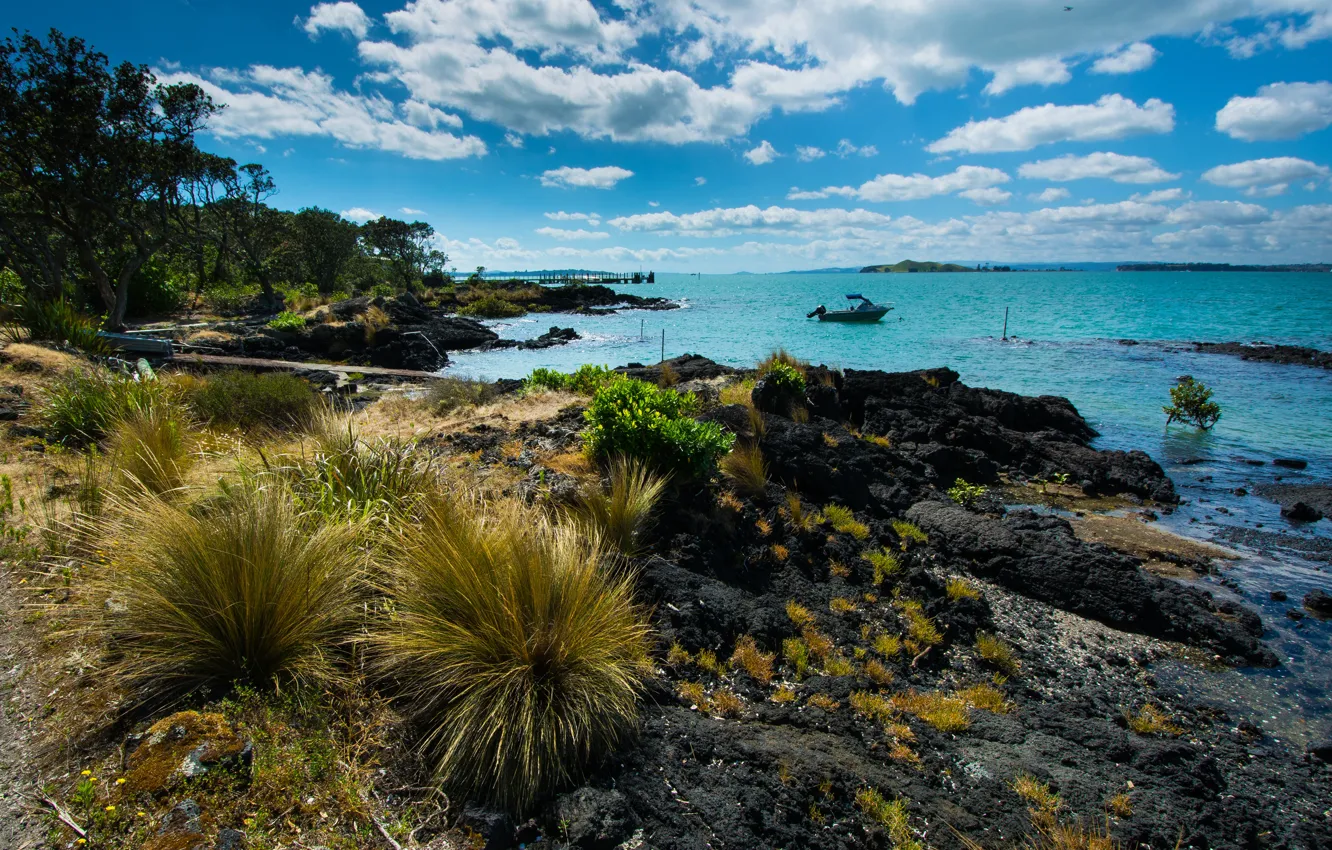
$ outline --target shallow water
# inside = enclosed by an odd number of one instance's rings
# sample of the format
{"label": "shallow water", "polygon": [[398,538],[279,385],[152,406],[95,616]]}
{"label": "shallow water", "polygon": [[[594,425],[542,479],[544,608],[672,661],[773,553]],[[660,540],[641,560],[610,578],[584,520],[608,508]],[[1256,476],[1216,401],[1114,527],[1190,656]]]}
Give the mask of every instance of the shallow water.
{"label": "shallow water", "polygon": [[[1232,491],[1265,482],[1332,481],[1332,371],[1266,364],[1188,350],[1187,341],[1264,341],[1332,349],[1332,274],[1094,272],[900,275],[659,275],[657,285],[621,288],[623,292],[680,299],[684,309],[657,312],[629,311],[605,317],[548,314],[490,323],[504,338],[531,339],[554,325],[576,328],[586,339],[553,349],[456,355],[448,372],[493,378],[521,377],[540,365],[568,371],[580,364],[652,363],[664,356],[693,352],[730,365],[749,365],[779,346],[805,359],[841,367],[899,370],[949,366],[969,385],[1068,397],[1100,433],[1098,448],[1142,448],[1167,469],[1186,503],[1162,524],[1188,536],[1211,538],[1228,525],[1332,538],[1332,519],[1298,528],[1281,519],[1277,505],[1254,495],[1236,496]],[[1313,586],[1332,591],[1331,564],[1282,552],[1269,556],[1248,551],[1245,558],[1221,570],[1239,586],[1242,600],[1262,613],[1269,643],[1284,662],[1279,670],[1184,676],[1172,666],[1160,669],[1161,682],[1230,708],[1296,743],[1332,733],[1332,623],[1290,621],[1284,614]],[[1190,374],[1212,387],[1225,412],[1211,432],[1164,427],[1163,405],[1177,376]],[[881,324],[862,326],[824,323],[804,318],[817,304],[838,308],[849,291],[895,306]],[[1270,465],[1277,456],[1308,460],[1308,470],[1293,473]],[[1270,590],[1285,590],[1291,601],[1275,604],[1267,598]],[[1201,581],[1219,595],[1231,594],[1211,576]],[[1000,340],[1007,307],[1009,342]]]}

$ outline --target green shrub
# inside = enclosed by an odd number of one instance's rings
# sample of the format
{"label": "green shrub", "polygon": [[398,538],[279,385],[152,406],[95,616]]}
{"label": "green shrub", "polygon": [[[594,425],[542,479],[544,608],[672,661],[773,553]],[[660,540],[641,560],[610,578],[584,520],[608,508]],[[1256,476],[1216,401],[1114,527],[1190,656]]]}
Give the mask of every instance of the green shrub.
{"label": "green shrub", "polygon": [[961,506],[971,508],[989,492],[984,485],[973,485],[959,477],[947,492],[948,497]]}
{"label": "green shrub", "polygon": [[496,397],[495,385],[484,381],[457,377],[441,377],[431,382],[426,394],[426,402],[436,414],[443,415],[458,409],[486,404]]}
{"label": "green shrub", "polygon": [[458,314],[471,317],[496,319],[516,317],[524,314],[524,308],[507,300],[498,297],[492,294],[471,302],[459,309]]}
{"label": "green shrub", "polygon": [[543,367],[537,367],[525,380],[525,387],[532,389],[561,390],[591,396],[599,389],[620,376],[608,367],[590,364],[584,364],[572,373],[567,374]]}
{"label": "green shrub", "polygon": [[734,442],[734,435],[726,434],[717,423],[703,423],[690,418],[697,408],[697,399],[691,394],[681,394],[633,379],[619,377],[595,392],[585,417],[590,426],[584,434],[587,447],[593,457],[604,458],[621,455],[641,460],[659,471],[687,476],[707,476]]}
{"label": "green shrub", "polygon": [[1171,405],[1162,408],[1167,415],[1167,427],[1176,420],[1194,425],[1203,430],[1207,430],[1214,426],[1221,416],[1221,408],[1218,403],[1211,401],[1212,390],[1188,375],[1180,380],[1178,384],[1170,389]]}
{"label": "green shrub", "polygon": [[588,761],[605,756],[632,727],[637,717],[637,700],[651,668],[646,614],[633,603],[632,576],[603,568],[598,544],[575,525],[553,526],[516,503],[488,504],[466,497],[433,503],[400,544],[390,561],[391,615],[371,636],[379,669],[399,685],[402,705],[423,731],[423,744],[438,774],[460,798],[479,798],[521,815],[543,794],[574,779]]}
{"label": "green shrub", "polygon": [[[208,685],[316,681],[328,671],[327,652],[354,631],[358,588],[363,572],[353,524],[327,525],[299,511],[289,491],[270,478],[265,486],[244,485],[203,511],[191,511],[142,494],[124,500],[111,511],[103,544],[112,557],[102,592],[91,600],[107,640],[122,658],[117,669],[133,686],[153,696],[189,692]],[[117,605],[104,607],[98,603],[111,598]]]}
{"label": "green shrub", "polygon": [[212,424],[242,428],[263,427],[283,428],[308,424],[317,409],[319,397],[307,383],[294,375],[280,372],[261,374],[240,370],[225,370],[211,375],[188,389],[187,400],[200,418]]}
{"label": "green shrub", "polygon": [[48,439],[61,443],[82,444],[99,441],[107,437],[116,423],[132,414],[145,412],[157,405],[169,403],[173,395],[171,385],[160,381],[140,381],[99,369],[70,371],[60,376],[48,387],[39,411],[39,418],[46,430]]}
{"label": "green shrub", "polygon": [[306,325],[305,319],[300,315],[291,311],[283,311],[267,323],[268,328],[281,331],[299,331],[304,329]]}
{"label": "green shrub", "polygon": [[4,329],[5,336],[12,340],[30,339],[36,341],[45,341],[68,345],[95,356],[109,355],[113,349],[107,340],[97,335],[102,322],[83,315],[63,298],[48,301],[34,300],[22,296],[13,306],[8,322]]}
{"label": "green shrub", "polygon": [[782,362],[774,362],[767,369],[764,375],[769,384],[774,386],[784,394],[798,395],[804,391],[805,385],[804,376],[795,368]]}
{"label": "green shrub", "polygon": [[233,314],[241,312],[246,302],[260,293],[260,289],[257,284],[241,284],[225,283],[208,288],[205,293],[205,298],[208,304],[216,311],[223,314]]}

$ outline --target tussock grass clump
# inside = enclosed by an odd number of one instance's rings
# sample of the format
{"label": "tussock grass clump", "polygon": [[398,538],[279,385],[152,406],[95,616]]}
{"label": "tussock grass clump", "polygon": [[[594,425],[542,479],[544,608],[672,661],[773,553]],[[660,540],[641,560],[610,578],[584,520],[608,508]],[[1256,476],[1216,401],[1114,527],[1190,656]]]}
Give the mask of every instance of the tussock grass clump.
{"label": "tussock grass clump", "polygon": [[886,658],[893,658],[899,655],[902,650],[902,642],[898,636],[885,634],[881,634],[875,638],[873,648],[877,653]]}
{"label": "tussock grass clump", "polygon": [[362,556],[354,545],[356,530],[352,525],[328,525],[299,510],[287,488],[270,481],[266,487],[249,484],[234,488],[204,511],[191,512],[144,494],[112,503],[103,547],[111,552],[110,569],[102,580],[102,599],[112,600],[101,626],[124,656],[118,670],[134,686],[154,696],[240,681],[258,684],[315,682],[329,673],[328,651],[349,636],[353,628],[358,586],[363,573]]}
{"label": "tussock grass clump", "polygon": [[1013,710],[1013,704],[1005,699],[1003,693],[993,686],[986,684],[978,684],[958,691],[956,695],[974,708],[998,714],[1006,714]]}
{"label": "tussock grass clump", "polygon": [[788,490],[786,494],[786,515],[794,529],[798,531],[809,531],[815,526],[815,515],[806,510],[797,493]]}
{"label": "tussock grass clump", "polygon": [[697,654],[695,658],[695,663],[699,668],[716,676],[720,677],[725,674],[725,670],[722,665],[715,652],[710,649],[702,649]]}
{"label": "tussock grass clump", "polygon": [[751,378],[747,378],[729,384],[721,389],[719,395],[719,402],[724,405],[739,405],[752,406],[752,393],[755,381]]}
{"label": "tussock grass clump", "polygon": [[904,547],[913,544],[928,544],[928,535],[917,526],[909,521],[897,519],[891,521],[891,527],[902,543]]}
{"label": "tussock grass clump", "polygon": [[657,381],[657,385],[664,388],[676,386],[680,381],[680,377],[678,373],[669,362],[663,362],[660,367]]}
{"label": "tussock grass clump", "polygon": [[798,373],[803,380],[810,366],[809,362],[799,359],[783,348],[779,348],[757,363],[757,369],[760,375],[765,375],[779,366],[790,369]]}
{"label": "tussock grass clump", "polygon": [[1173,722],[1171,716],[1158,706],[1149,703],[1144,705],[1136,714],[1125,709],[1124,716],[1128,728],[1140,735],[1178,736],[1184,733],[1184,729]]}
{"label": "tussock grass clump", "polygon": [[897,714],[896,710],[888,699],[882,696],[864,691],[854,691],[848,699],[852,709],[858,714],[868,719],[883,723],[893,722]]}
{"label": "tussock grass clump", "polygon": [[20,297],[17,303],[5,310],[8,320],[0,328],[0,334],[10,341],[18,342],[27,339],[35,341],[47,341],[70,345],[93,356],[105,356],[113,352],[110,343],[97,335],[102,323],[98,320],[82,315],[72,304],[63,298],[43,300]]}
{"label": "tussock grass clump", "polygon": [[146,408],[127,413],[116,423],[110,437],[108,453],[112,467],[132,486],[137,483],[151,493],[163,494],[181,487],[194,458],[191,453],[194,441],[191,426],[183,409],[171,403],[155,403]]}
{"label": "tussock grass clump", "polygon": [[820,659],[826,659],[833,653],[836,647],[832,639],[823,634],[811,626],[806,626],[802,631],[802,639],[814,656]]}
{"label": "tussock grass clump", "polygon": [[610,546],[623,555],[631,556],[640,551],[652,524],[652,515],[668,482],[668,476],[654,474],[644,462],[621,456],[611,460],[608,470],[608,488],[586,488],[572,510],[576,522],[588,533],[597,534]]}
{"label": "tussock grass clump", "polygon": [[390,592],[396,602],[390,617],[371,636],[380,670],[402,685],[401,702],[423,731],[421,742],[438,775],[457,790],[520,813],[540,795],[574,776],[590,759],[613,748],[634,723],[643,682],[651,673],[648,651],[650,632],[644,613],[632,601],[632,576],[605,568],[599,541],[588,539],[572,526],[546,523],[512,502],[484,504],[476,496],[462,495],[450,500],[435,500],[423,510],[420,524],[403,537],[389,561]]}
{"label": "tussock grass clump", "polygon": [[941,732],[960,732],[970,727],[970,719],[968,704],[963,700],[955,696],[949,696],[940,692],[918,692],[913,690],[906,693],[895,695],[892,699],[893,704],[898,710],[912,715]]}
{"label": "tussock grass clump", "polygon": [[201,418],[215,425],[243,428],[280,428],[303,427],[312,421],[319,408],[319,397],[308,383],[293,375],[285,373],[256,374],[242,370],[224,370],[192,384],[187,390],[187,401]]}
{"label": "tussock grass clump", "polygon": [[805,607],[797,603],[793,600],[789,600],[785,606],[785,610],[789,620],[798,628],[802,628],[813,624],[815,619],[812,613]]}
{"label": "tussock grass clump", "polygon": [[907,637],[921,646],[931,646],[942,642],[943,637],[933,619],[926,615],[920,602],[916,600],[903,598],[895,601],[895,605],[907,624]]}
{"label": "tussock grass clump", "polygon": [[494,400],[497,396],[494,383],[467,378],[447,376],[432,381],[427,390],[425,397],[425,404],[438,415],[444,415],[460,409],[484,405]]}
{"label": "tussock grass clump", "polygon": [[945,589],[946,595],[951,601],[956,602],[966,599],[974,600],[980,598],[980,593],[978,589],[964,579],[956,578],[952,578],[947,581]]}
{"label": "tussock grass clump", "polygon": [[866,787],[857,791],[855,801],[857,806],[870,821],[885,830],[894,850],[919,850],[922,846],[915,838],[909,824],[905,800],[900,798],[890,801],[886,800],[878,790],[872,787]]}
{"label": "tussock grass clump", "polygon": [[876,659],[870,659],[865,664],[863,669],[866,677],[877,684],[882,685],[886,685],[892,682],[894,678],[893,672]]}
{"label": "tussock grass clump", "polygon": [[133,414],[142,413],[160,404],[169,403],[173,388],[163,381],[141,381],[111,373],[102,369],[75,369],[62,374],[48,386],[39,411],[39,417],[51,440],[71,444],[87,444],[105,439],[118,422]]}
{"label": "tussock grass clump", "polygon": [[1027,803],[1033,816],[1043,815],[1052,817],[1063,805],[1062,799],[1050,789],[1049,785],[1026,773],[1022,773],[1015,777],[1011,787],[1016,794]]}
{"label": "tussock grass clump", "polygon": [[976,650],[983,660],[1009,675],[1015,674],[1020,667],[1020,663],[1013,648],[1006,642],[994,635],[986,633],[978,633],[976,637]]}
{"label": "tussock grass clump", "polygon": [[770,698],[771,701],[778,704],[788,704],[795,701],[797,697],[797,692],[793,687],[782,685],[775,689]]}
{"label": "tussock grass clump", "polygon": [[787,638],[783,640],[782,651],[783,657],[791,667],[797,679],[803,679],[809,669],[810,663],[809,648],[801,638]]}
{"label": "tussock grass clump", "polygon": [[896,556],[885,548],[877,551],[870,551],[863,553],[862,557],[871,564],[873,571],[873,584],[878,585],[898,574],[901,570],[900,562]]}
{"label": "tussock grass clump", "polygon": [[857,540],[863,540],[869,537],[869,527],[856,520],[853,512],[848,508],[834,504],[829,504],[822,510],[822,515],[835,531],[849,534]]}
{"label": "tussock grass clump", "polygon": [[835,677],[848,676],[855,674],[855,665],[838,651],[824,656],[822,664],[822,671],[824,675]]}
{"label": "tussock grass clump", "polygon": [[853,600],[843,597],[835,597],[830,600],[829,607],[832,612],[841,614],[853,612],[857,610],[857,605]]}
{"label": "tussock grass clump", "polygon": [[762,652],[758,647],[754,638],[748,634],[738,639],[729,663],[733,669],[742,669],[758,682],[765,685],[771,682],[773,675],[774,654]]}
{"label": "tussock grass clump", "polygon": [[738,441],[720,463],[721,472],[734,489],[739,493],[750,498],[759,498],[764,495],[768,481],[768,468],[758,444]]}
{"label": "tussock grass clump", "polygon": [[722,688],[713,693],[710,700],[710,706],[711,713],[724,717],[739,717],[744,713],[745,702],[737,695],[728,689]]}
{"label": "tussock grass clump", "polygon": [[820,709],[826,712],[831,713],[837,710],[841,704],[828,694],[820,693],[816,693],[807,698],[806,704]]}

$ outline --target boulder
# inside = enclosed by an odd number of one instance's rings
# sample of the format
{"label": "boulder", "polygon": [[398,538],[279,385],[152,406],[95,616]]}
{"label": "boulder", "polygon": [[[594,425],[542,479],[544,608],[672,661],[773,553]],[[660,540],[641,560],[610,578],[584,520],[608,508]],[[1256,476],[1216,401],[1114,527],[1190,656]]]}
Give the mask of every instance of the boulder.
{"label": "boulder", "polygon": [[1302,470],[1308,467],[1308,463],[1306,460],[1293,458],[1277,458],[1273,460],[1273,464],[1285,468],[1296,470]]}
{"label": "boulder", "polygon": [[202,832],[201,811],[199,805],[192,799],[186,799],[177,803],[163,818],[155,835],[143,845],[143,850],[207,850],[209,844]]}
{"label": "boulder", "polygon": [[585,787],[559,797],[554,806],[564,841],[570,846],[587,850],[613,850],[632,836],[638,825],[638,820],[621,791]]}
{"label": "boulder", "polygon": [[214,771],[248,764],[252,756],[252,742],[233,730],[221,714],[182,711],[160,720],[141,735],[132,737],[128,743],[133,749],[128,758],[125,787],[130,792],[160,793],[186,780]]}
{"label": "boulder", "polygon": [[804,399],[803,388],[798,389],[776,381],[770,375],[759,378],[754,387],[751,396],[754,406],[760,411],[781,416],[790,416],[792,412],[803,405]]}
{"label": "boulder", "polygon": [[1332,596],[1320,589],[1313,589],[1303,597],[1303,605],[1309,612],[1320,618],[1332,618]]}
{"label": "boulder", "polygon": [[1295,501],[1294,503],[1282,507],[1280,511],[1281,515],[1290,520],[1300,522],[1314,522],[1323,518],[1323,513],[1302,501]]}

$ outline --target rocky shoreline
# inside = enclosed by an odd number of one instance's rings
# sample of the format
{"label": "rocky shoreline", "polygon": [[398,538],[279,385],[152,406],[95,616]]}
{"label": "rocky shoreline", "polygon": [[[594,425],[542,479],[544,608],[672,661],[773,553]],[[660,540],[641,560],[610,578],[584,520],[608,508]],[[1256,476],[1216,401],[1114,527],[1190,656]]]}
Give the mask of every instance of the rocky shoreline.
{"label": "rocky shoreline", "polygon": [[1215,343],[1211,342],[1194,342],[1194,347],[1197,352],[1236,356],[1249,361],[1265,362],[1283,365],[1301,365],[1332,370],[1332,352],[1326,352],[1310,347],[1270,344],[1259,342],[1250,343],[1232,342]]}

